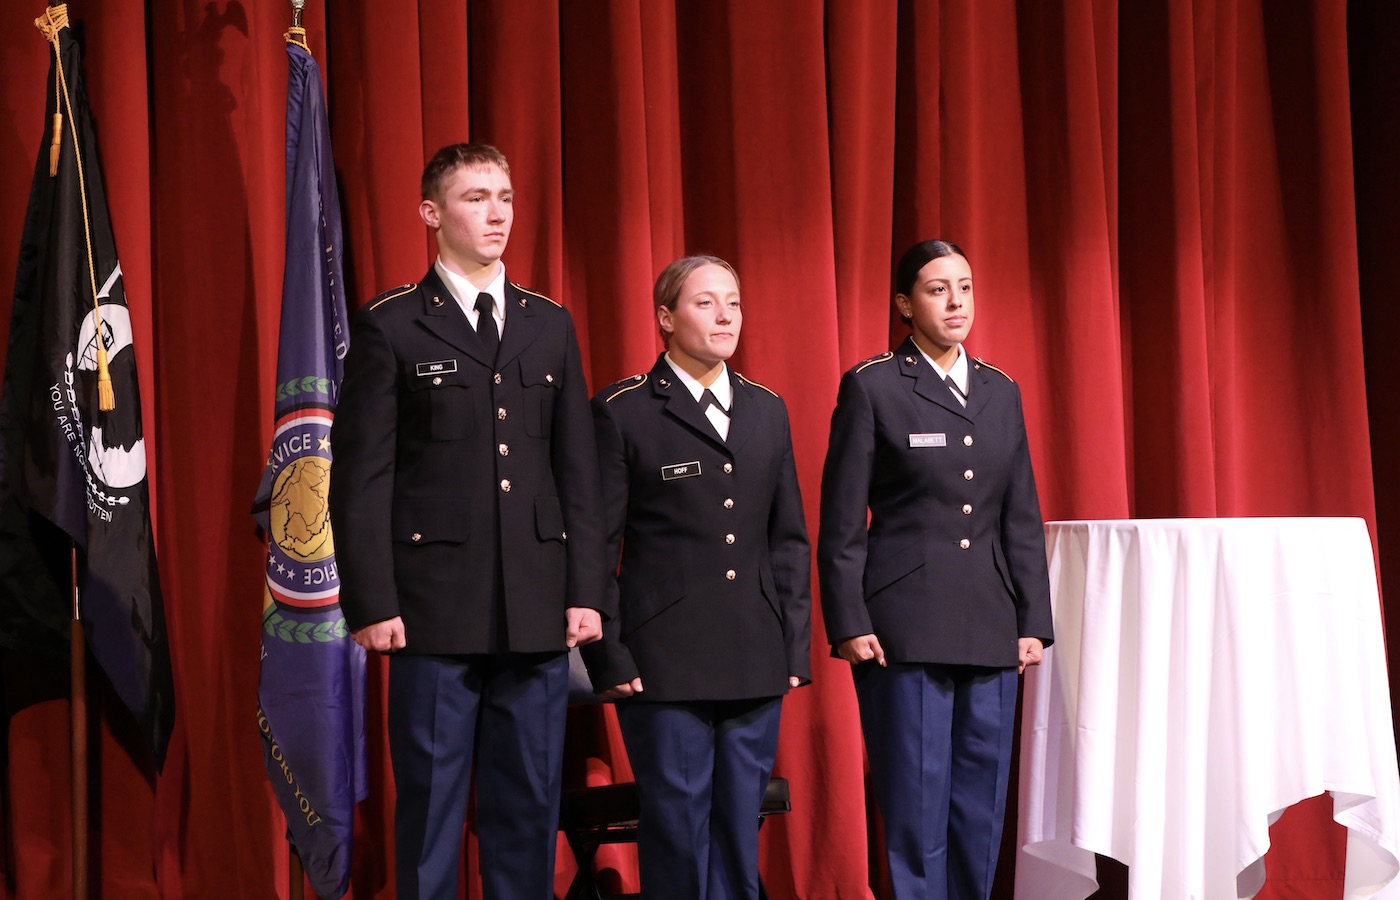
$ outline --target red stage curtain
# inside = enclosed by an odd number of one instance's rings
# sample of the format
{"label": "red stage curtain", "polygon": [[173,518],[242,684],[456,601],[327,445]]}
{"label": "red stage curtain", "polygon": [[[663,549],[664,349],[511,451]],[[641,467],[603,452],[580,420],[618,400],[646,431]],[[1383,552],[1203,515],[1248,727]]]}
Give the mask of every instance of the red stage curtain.
{"label": "red stage curtain", "polygon": [[[1372,461],[1395,458],[1397,377],[1385,357],[1400,327],[1389,299],[1395,272],[1395,15],[1382,4],[1333,0],[1136,0],[795,0],[710,2],[527,0],[310,0],[305,24],[327,82],[354,300],[420,277],[433,257],[416,209],[422,162],[440,144],[471,138],[495,142],[509,155],[518,196],[508,272],[574,312],[594,389],[649,365],[658,349],[649,286],[663,263],[685,252],[713,252],[734,261],[743,279],[747,325],[736,367],[787,398],[812,529],[829,417],[840,373],[903,334],[890,309],[891,258],[921,237],[951,237],[970,252],[981,303],[971,349],[1020,381],[1046,517],[1352,515],[1400,528],[1400,497],[1373,493]],[[157,534],[180,704],[166,772],[156,778],[116,706],[94,687],[93,877],[103,897],[229,898],[285,896],[284,829],[266,782],[255,720],[262,551],[246,515],[268,448],[281,274],[287,5],[279,0],[113,0],[69,7],[85,41],[87,73],[141,360]],[[827,658],[819,615],[814,630],[815,682],[785,704],[778,769],[791,783],[795,811],[764,826],[764,876],[773,897],[856,898],[884,890],[868,847],[862,749],[847,666]],[[66,673],[13,652],[5,654],[4,896],[62,897],[68,880]],[[0,16],[0,284],[11,285],[32,164],[40,144],[48,47],[29,23],[42,6],[10,1]],[[1321,802],[1294,809],[1276,828],[1264,898],[1340,897],[1344,839]],[[371,798],[360,808],[352,896],[392,898],[392,781],[382,731],[371,736]],[[571,783],[630,778],[610,709],[584,708],[571,719]],[[371,667],[371,717],[383,714],[383,670]],[[634,887],[628,850],[600,857]],[[1010,897],[1010,836],[997,895]],[[1395,486],[1394,472],[1379,466],[1375,484]],[[1400,562],[1381,545],[1382,572]],[[561,846],[561,888],[572,863]]]}

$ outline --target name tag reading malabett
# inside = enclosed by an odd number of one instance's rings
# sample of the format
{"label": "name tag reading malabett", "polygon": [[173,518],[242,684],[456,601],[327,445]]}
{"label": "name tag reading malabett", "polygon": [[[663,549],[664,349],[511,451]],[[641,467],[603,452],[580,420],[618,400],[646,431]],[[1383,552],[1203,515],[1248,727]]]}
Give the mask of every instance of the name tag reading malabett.
{"label": "name tag reading malabett", "polygon": [[909,448],[932,447],[946,447],[946,437],[945,433],[911,433],[909,436]]}
{"label": "name tag reading malabett", "polygon": [[668,481],[697,476],[701,475],[701,463],[697,460],[688,462],[663,466],[661,472],[663,480]]}
{"label": "name tag reading malabett", "polygon": [[418,377],[423,377],[458,372],[457,359],[450,359],[441,361],[421,362],[416,364],[416,373]]}

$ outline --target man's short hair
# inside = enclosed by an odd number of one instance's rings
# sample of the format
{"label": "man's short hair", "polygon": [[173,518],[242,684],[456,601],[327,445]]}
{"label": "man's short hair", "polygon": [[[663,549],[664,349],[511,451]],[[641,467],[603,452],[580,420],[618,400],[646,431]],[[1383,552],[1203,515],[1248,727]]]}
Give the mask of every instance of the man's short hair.
{"label": "man's short hair", "polygon": [[476,168],[494,165],[509,177],[510,172],[508,162],[504,154],[494,146],[479,142],[450,144],[438,150],[427,164],[422,175],[421,188],[422,199],[441,203],[444,199],[443,193],[450,176],[462,167]]}

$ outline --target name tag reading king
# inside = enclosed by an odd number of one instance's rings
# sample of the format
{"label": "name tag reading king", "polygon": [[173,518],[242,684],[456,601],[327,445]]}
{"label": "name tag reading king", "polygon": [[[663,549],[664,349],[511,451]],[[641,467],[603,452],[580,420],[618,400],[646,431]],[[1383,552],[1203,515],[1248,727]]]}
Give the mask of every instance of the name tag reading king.
{"label": "name tag reading king", "polygon": [[416,373],[418,377],[423,377],[440,374],[454,373],[458,372],[456,359],[427,362],[421,362],[416,364]]}
{"label": "name tag reading king", "polygon": [[661,474],[664,481],[674,480],[701,475],[701,466],[699,460],[685,463],[674,464],[662,467]]}
{"label": "name tag reading king", "polygon": [[927,447],[946,447],[946,437],[945,433],[918,433],[920,434],[909,434],[909,445],[912,448]]}

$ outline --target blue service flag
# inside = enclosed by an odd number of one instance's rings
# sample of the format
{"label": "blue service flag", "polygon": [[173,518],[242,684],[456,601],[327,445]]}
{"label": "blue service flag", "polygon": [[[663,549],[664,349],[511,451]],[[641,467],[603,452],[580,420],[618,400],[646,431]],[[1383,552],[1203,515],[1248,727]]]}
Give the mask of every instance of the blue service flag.
{"label": "blue service flag", "polygon": [[333,455],[329,440],[348,343],[347,309],[342,272],[341,221],[321,79],[316,62],[302,46],[288,42],[286,253],[276,383],[274,437],[253,513],[267,536],[258,721],[269,775],[288,823],[289,835],[315,892],[322,898],[341,898],[349,885],[354,805],[368,794],[364,712],[365,653],[350,637],[338,602],[339,583],[327,502]]}

